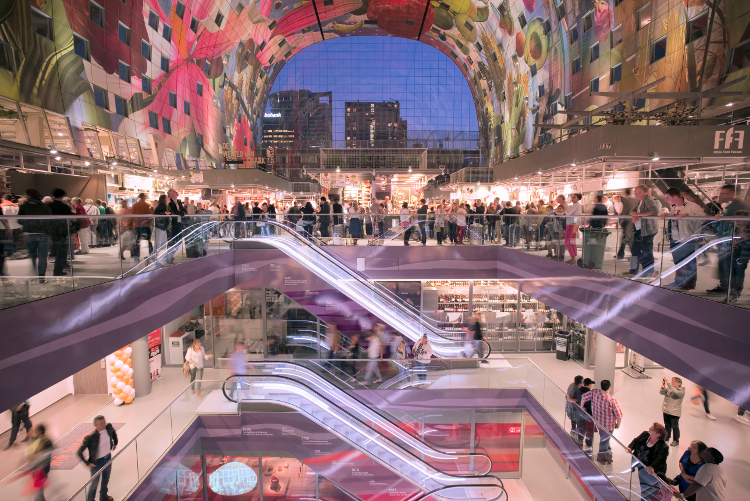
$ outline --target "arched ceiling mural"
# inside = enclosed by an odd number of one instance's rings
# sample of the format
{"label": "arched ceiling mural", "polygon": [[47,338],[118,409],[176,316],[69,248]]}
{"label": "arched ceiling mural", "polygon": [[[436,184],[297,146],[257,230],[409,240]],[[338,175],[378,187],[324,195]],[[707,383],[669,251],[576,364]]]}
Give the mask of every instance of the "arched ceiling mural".
{"label": "arched ceiling mural", "polygon": [[[5,0],[0,3],[0,95],[66,115],[72,123],[74,150],[87,155],[93,147],[86,135],[93,129],[114,131],[109,157],[120,152],[119,135],[125,145],[132,140],[163,166],[187,167],[167,157],[179,152],[190,166],[220,164],[224,148],[253,150],[253,140],[273,78],[287,60],[309,45],[338,37],[366,35],[396,36],[417,39],[439,49],[456,62],[469,83],[476,105],[486,162],[498,162],[551,138],[535,124],[565,121],[564,109],[588,110],[607,102],[607,98],[591,96],[589,90],[630,91],[664,77],[656,91],[684,91],[713,85],[730,73],[747,74],[750,32],[750,2],[739,0],[477,0],[422,1],[418,0],[105,0]],[[711,51],[705,51],[710,26]]]}

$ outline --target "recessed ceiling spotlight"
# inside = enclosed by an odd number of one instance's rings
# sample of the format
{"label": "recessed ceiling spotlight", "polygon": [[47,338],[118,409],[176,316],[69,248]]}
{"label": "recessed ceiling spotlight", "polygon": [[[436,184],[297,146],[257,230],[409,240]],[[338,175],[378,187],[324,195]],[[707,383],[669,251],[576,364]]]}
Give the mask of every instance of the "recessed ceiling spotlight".
{"label": "recessed ceiling spotlight", "polygon": [[89,161],[85,161],[84,164],[85,166],[89,166],[91,165]]}

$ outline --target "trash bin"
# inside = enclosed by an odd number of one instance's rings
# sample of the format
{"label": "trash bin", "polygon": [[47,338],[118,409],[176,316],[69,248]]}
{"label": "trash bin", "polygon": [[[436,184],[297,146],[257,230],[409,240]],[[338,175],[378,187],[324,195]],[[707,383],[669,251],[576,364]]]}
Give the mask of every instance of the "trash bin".
{"label": "trash bin", "polygon": [[557,331],[554,337],[554,343],[557,360],[568,360],[569,358],[568,350],[569,350],[570,333],[567,331]]}
{"label": "trash bin", "polygon": [[608,230],[603,228],[593,228],[585,227],[581,229],[583,236],[583,241],[582,258],[578,260],[579,266],[591,269],[602,269],[606,247],[607,238],[612,233]]}

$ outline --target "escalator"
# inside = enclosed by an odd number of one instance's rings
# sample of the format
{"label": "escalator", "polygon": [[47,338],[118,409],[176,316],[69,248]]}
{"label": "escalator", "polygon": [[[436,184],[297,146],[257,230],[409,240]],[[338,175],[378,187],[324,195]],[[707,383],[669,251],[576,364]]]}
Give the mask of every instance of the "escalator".
{"label": "escalator", "polygon": [[[379,465],[410,484],[417,491],[404,499],[465,500],[501,500],[508,499],[501,480],[495,476],[477,473],[471,466],[484,455],[447,454],[427,446],[389,421],[330,384],[315,388],[322,380],[303,369],[282,367],[286,364],[277,364],[274,368],[291,375],[243,375],[239,382],[229,381],[224,384],[223,393],[227,400],[238,403],[242,412],[253,412],[255,407],[267,408],[270,403],[292,409],[336,436]],[[345,487],[355,495],[361,495],[354,490],[357,483]],[[482,470],[491,463],[487,462],[479,465]]]}
{"label": "escalator", "polygon": [[[212,221],[188,225],[181,233],[170,240],[171,246],[183,239],[186,248],[208,240],[208,236],[219,236],[235,249],[243,242],[258,242],[277,248],[317,275],[337,290],[363,307],[415,343],[426,333],[434,353],[441,358],[463,358],[466,352],[466,341],[450,339],[452,333],[437,328],[435,320],[425,315],[416,307],[407,303],[377,282],[372,282],[331,253],[324,251],[325,244],[314,237],[306,238],[288,226],[275,221],[265,220],[263,224],[276,228],[273,235],[253,235],[255,221],[227,222]],[[155,269],[159,260],[169,251],[165,246],[155,250],[156,254],[151,261],[138,264],[123,275],[139,274]],[[479,341],[482,345],[481,353],[484,359],[490,355],[492,347],[485,341]]]}
{"label": "escalator", "polygon": [[[310,367],[306,366],[312,361],[300,360],[293,362],[253,362],[252,367],[247,376],[252,378],[267,377],[273,378],[282,377],[298,382],[312,389],[322,397],[345,409],[363,423],[368,423],[372,429],[388,437],[398,445],[407,450],[419,453],[425,462],[442,471],[457,475],[485,475],[492,471],[492,461],[488,455],[481,453],[448,452],[428,445],[396,424],[402,420],[385,411],[373,408],[357,399],[349,390],[356,389],[347,381],[339,378],[322,364],[315,363]],[[235,376],[228,377],[229,387],[224,387],[224,394],[230,401],[237,402],[236,393],[231,390],[232,383],[245,386],[245,376]]]}
{"label": "escalator", "polygon": [[[314,238],[307,239],[286,225],[273,221],[263,221],[275,228],[275,234],[270,236],[250,236],[241,240],[248,241],[256,240],[277,248],[310,270],[339,291],[362,306],[415,343],[426,333],[435,354],[443,358],[462,358],[466,352],[465,341],[447,338],[450,333],[435,327],[434,320],[422,314],[419,309],[407,303],[380,284],[370,281],[362,274],[352,269],[333,254],[325,252],[323,244]],[[491,349],[487,341],[480,341],[483,345],[481,352],[485,358],[490,355]],[[248,228],[252,229],[252,222],[247,222]],[[252,235],[252,230],[245,234]]]}

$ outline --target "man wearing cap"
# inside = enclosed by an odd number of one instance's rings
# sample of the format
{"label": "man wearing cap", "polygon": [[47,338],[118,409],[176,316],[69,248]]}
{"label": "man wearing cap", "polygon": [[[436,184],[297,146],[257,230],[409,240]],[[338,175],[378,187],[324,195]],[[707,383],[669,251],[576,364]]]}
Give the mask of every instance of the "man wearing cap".
{"label": "man wearing cap", "polygon": [[701,452],[700,456],[704,464],[698,471],[689,486],[684,493],[674,493],[680,499],[685,500],[691,496],[696,495],[697,501],[726,501],[729,499],[726,494],[727,478],[725,470],[720,466],[724,458],[720,451],[714,448],[710,447]]}

